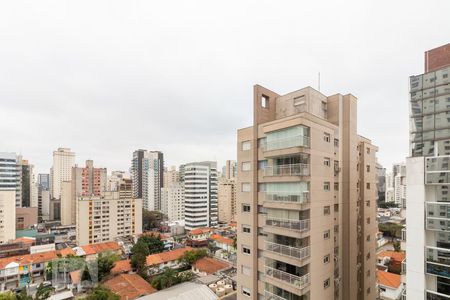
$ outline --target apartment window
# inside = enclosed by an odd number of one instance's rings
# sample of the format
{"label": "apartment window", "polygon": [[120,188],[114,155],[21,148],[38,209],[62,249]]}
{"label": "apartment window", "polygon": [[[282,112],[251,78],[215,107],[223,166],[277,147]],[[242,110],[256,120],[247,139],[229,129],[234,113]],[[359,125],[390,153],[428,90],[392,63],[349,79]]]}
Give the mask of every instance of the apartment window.
{"label": "apartment window", "polygon": [[370,288],[371,287],[367,288],[367,294],[370,294],[371,290]]}
{"label": "apartment window", "polygon": [[248,276],[251,276],[251,271],[250,267],[242,265],[241,268],[241,273]]}
{"label": "apartment window", "polygon": [[371,238],[369,234],[368,236],[367,234],[366,241],[370,241]]}
{"label": "apartment window", "polygon": [[369,216],[366,220],[367,224],[370,224],[370,218]]}
{"label": "apartment window", "polygon": [[303,94],[302,96],[296,97],[295,97],[293,102],[294,106],[297,106],[305,104],[305,97]]}
{"label": "apartment window", "polygon": [[323,259],[323,263],[326,264],[330,262],[330,255],[328,254],[329,255],[325,255]]}
{"label": "apartment window", "polygon": [[443,74],[443,78],[448,78],[448,74]]}
{"label": "apartment window", "polygon": [[339,184],[340,183],[336,182],[334,184],[334,190],[337,191],[339,190]]}
{"label": "apartment window", "polygon": [[324,133],[324,141],[326,142],[330,142],[331,136],[329,133]]}
{"label": "apartment window", "polygon": [[251,162],[242,162],[242,165],[241,170],[244,171],[250,171],[251,169]]}
{"label": "apartment window", "polygon": [[366,171],[369,172],[370,172],[370,165],[367,165],[366,167]]}
{"label": "apartment window", "polygon": [[369,207],[370,207],[370,200],[366,201],[366,206]]}
{"label": "apartment window", "polygon": [[323,189],[326,191],[330,191],[330,182],[324,182]]}
{"label": "apartment window", "polygon": [[248,204],[242,204],[242,211],[245,212],[250,212],[251,208],[250,210],[250,205]]}
{"label": "apartment window", "polygon": [[242,184],[241,188],[242,192],[250,192],[250,183],[242,183]]}
{"label": "apartment window", "polygon": [[323,214],[326,215],[330,215],[330,206],[324,206],[323,210]]}
{"label": "apartment window", "polygon": [[334,212],[339,212],[339,204],[334,204]]}
{"label": "apartment window", "polygon": [[251,149],[251,141],[243,141],[241,144],[241,149],[242,151],[246,151]]}
{"label": "apartment window", "polygon": [[330,237],[330,230],[326,230],[325,232],[324,230],[323,236],[325,240],[329,239]]}
{"label": "apartment window", "polygon": [[339,140],[338,139],[334,139],[334,145],[335,147],[339,147]]}
{"label": "apartment window", "polygon": [[262,95],[261,100],[261,107],[264,108],[268,108],[269,106],[269,97],[265,95]]}
{"label": "apartment window", "polygon": [[324,288],[325,289],[329,288],[330,284],[330,278],[327,278],[324,282],[323,284]]}
{"label": "apartment window", "polygon": [[245,233],[250,233],[251,231],[250,226],[248,225],[242,225],[242,231]]}
{"label": "apartment window", "polygon": [[247,254],[245,255],[250,255],[251,253],[250,248],[246,246],[242,246],[242,253]]}
{"label": "apartment window", "polygon": [[367,270],[366,274],[367,272],[367,277],[370,277],[370,270],[371,269]]}
{"label": "apartment window", "polygon": [[337,233],[339,232],[339,225],[334,225],[334,232]]}
{"label": "apartment window", "polygon": [[366,153],[369,154],[370,154],[370,148],[366,148]]}
{"label": "apartment window", "polygon": [[370,189],[370,183],[366,183],[366,188],[369,189]]}
{"label": "apartment window", "polygon": [[371,256],[369,251],[366,256],[366,260],[369,260]]}
{"label": "apartment window", "polygon": [[329,167],[331,164],[331,159],[326,157],[324,159],[324,165]]}
{"label": "apartment window", "polygon": [[242,294],[248,297],[252,296],[251,295],[250,289],[245,287],[242,287]]}

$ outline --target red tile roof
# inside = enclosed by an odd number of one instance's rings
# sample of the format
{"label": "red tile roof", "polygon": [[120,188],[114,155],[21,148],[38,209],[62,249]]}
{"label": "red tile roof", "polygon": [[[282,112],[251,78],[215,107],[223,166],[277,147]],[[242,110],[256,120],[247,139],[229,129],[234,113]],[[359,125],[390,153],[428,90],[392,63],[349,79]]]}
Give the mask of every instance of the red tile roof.
{"label": "red tile roof", "polygon": [[131,261],[128,259],[126,260],[121,260],[116,262],[114,266],[111,270],[111,274],[115,274],[126,273],[130,272],[132,269],[131,265]]}
{"label": "red tile roof", "polygon": [[401,282],[401,275],[396,274],[382,271],[377,271],[377,283],[384,286],[390,287],[396,289],[400,286]]}
{"label": "red tile roof", "polygon": [[213,230],[210,228],[198,228],[191,230],[189,233],[189,235],[199,235],[210,232]]}
{"label": "red tile roof", "polygon": [[27,244],[34,244],[35,242],[35,238],[25,237],[21,237],[16,239],[11,243],[17,243],[21,242]]}
{"label": "red tile roof", "polygon": [[156,254],[154,254],[147,256],[146,261],[147,266],[158,265],[166,262],[178,260],[186,251],[189,251],[193,249],[190,247],[183,247],[185,248],[181,248],[170,251],[165,252]]}
{"label": "red tile roof", "polygon": [[222,244],[226,244],[230,246],[232,246],[234,242],[232,239],[225,237],[222,236],[217,234],[214,234],[210,236],[210,238],[217,242]]}
{"label": "red tile roof", "polygon": [[208,257],[204,257],[196,261],[193,265],[193,267],[197,269],[201,272],[204,272],[208,274],[212,274],[224,269],[230,268],[230,264],[218,260],[213,258]]}
{"label": "red tile roof", "polygon": [[115,251],[120,250],[120,245],[116,242],[107,242],[103,243],[93,244],[86,245],[81,247],[87,255],[90,255],[99,253],[107,251]]}
{"label": "red tile roof", "polygon": [[398,262],[402,262],[406,257],[405,253],[404,252],[388,251],[383,251],[377,254],[377,256],[378,258],[389,257],[394,260]]}
{"label": "red tile roof", "polygon": [[63,248],[65,249],[57,250],[57,254],[58,254],[64,257],[70,255],[74,255],[75,257],[76,253],[72,248]]}
{"label": "red tile roof", "polygon": [[121,300],[130,300],[135,299],[144,295],[152,294],[157,291],[151,285],[137,274],[121,274],[105,282],[104,285],[116,294],[120,296]]}
{"label": "red tile roof", "polygon": [[47,262],[52,260],[58,258],[56,251],[47,251],[49,252],[44,252],[32,254],[14,256],[0,259],[0,269],[4,269],[8,264],[15,262],[19,264],[19,266],[23,266],[32,264],[41,263]]}

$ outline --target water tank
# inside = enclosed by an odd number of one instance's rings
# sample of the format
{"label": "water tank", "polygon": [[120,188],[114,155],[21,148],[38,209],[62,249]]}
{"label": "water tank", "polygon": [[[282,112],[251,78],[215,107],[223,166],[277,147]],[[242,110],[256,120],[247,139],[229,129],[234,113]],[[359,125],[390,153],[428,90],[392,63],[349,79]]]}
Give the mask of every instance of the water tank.
{"label": "water tank", "polygon": [[217,283],[217,287],[223,288],[225,284],[226,283],[222,280],[218,281],[217,281],[216,285]]}
{"label": "water tank", "polygon": [[213,283],[209,285],[209,288],[214,292],[216,292],[217,286],[217,285]]}
{"label": "water tank", "polygon": [[220,287],[219,286],[216,290],[216,295],[219,297],[221,297],[225,295],[225,289]]}
{"label": "water tank", "polygon": [[226,295],[227,294],[233,291],[232,285],[228,284],[227,283],[224,287]]}

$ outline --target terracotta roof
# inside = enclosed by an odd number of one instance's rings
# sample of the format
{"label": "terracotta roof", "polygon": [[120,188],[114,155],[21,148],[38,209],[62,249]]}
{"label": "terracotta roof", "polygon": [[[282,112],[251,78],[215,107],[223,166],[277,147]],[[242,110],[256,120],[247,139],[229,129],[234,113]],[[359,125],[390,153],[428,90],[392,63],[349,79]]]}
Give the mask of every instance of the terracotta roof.
{"label": "terracotta roof", "polygon": [[192,230],[188,233],[191,235],[198,235],[210,232],[213,230],[210,228],[197,228]]}
{"label": "terracotta roof", "polygon": [[401,262],[406,258],[406,256],[404,252],[388,251],[383,251],[377,254],[377,256],[378,258],[389,257],[396,261]]}
{"label": "terracotta roof", "polygon": [[0,269],[4,269],[8,264],[15,262],[21,266],[22,266],[39,263],[47,262],[52,260],[58,258],[56,252],[57,251],[47,251],[49,252],[44,252],[32,254],[14,256],[0,259]]}
{"label": "terracotta roof", "polygon": [[151,285],[137,274],[121,274],[105,282],[104,285],[117,295],[119,295],[122,300],[130,300],[135,299],[141,296],[151,294],[157,291]]}
{"label": "terracotta roof", "polygon": [[90,255],[99,253],[107,251],[113,251],[120,250],[120,245],[116,242],[107,242],[103,243],[93,244],[86,245],[81,247],[87,255]]}
{"label": "terracotta roof", "polygon": [[232,239],[225,237],[222,236],[217,234],[214,234],[210,236],[210,238],[217,242],[222,244],[226,244],[232,246],[234,242],[233,241]]}
{"label": "terracotta roof", "polygon": [[401,275],[396,274],[382,271],[377,271],[377,283],[384,286],[390,287],[396,289],[400,286],[401,282]]}
{"label": "terracotta roof", "polygon": [[147,256],[146,261],[147,266],[158,265],[166,262],[178,260],[186,251],[189,251],[193,249],[190,247],[183,247],[185,248],[181,248],[170,251],[165,252],[156,254],[154,254]]}
{"label": "terracotta roof", "polygon": [[57,254],[59,254],[64,257],[70,255],[74,255],[75,257],[76,253],[72,248],[65,248],[60,250],[59,251],[58,249]]}
{"label": "terracotta roof", "polygon": [[21,242],[27,244],[34,244],[35,242],[35,238],[25,237],[21,237],[19,238],[18,238],[12,241],[12,243],[19,243]]}
{"label": "terracotta roof", "polygon": [[208,257],[204,257],[196,261],[193,265],[193,267],[197,269],[201,272],[204,272],[208,274],[212,274],[224,269],[231,267],[228,263],[220,261],[216,259]]}
{"label": "terracotta roof", "polygon": [[121,260],[116,262],[114,266],[111,270],[111,274],[115,274],[126,273],[130,272],[132,269],[131,265],[131,261],[128,259],[126,260]]}

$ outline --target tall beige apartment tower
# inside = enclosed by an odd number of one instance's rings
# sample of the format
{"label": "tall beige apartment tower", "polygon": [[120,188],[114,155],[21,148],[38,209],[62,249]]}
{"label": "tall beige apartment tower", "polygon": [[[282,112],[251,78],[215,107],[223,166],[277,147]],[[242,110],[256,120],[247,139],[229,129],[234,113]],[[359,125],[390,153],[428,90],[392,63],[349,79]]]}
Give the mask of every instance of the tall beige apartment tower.
{"label": "tall beige apartment tower", "polygon": [[254,119],[253,126],[238,130],[238,172],[237,195],[238,245],[237,267],[238,299],[313,300],[335,299],[346,300],[367,300],[376,299],[376,234],[377,230],[376,211],[376,156],[377,148],[367,139],[357,134],[357,98],[350,94],[326,96],[310,87],[284,95],[279,95],[256,84],[254,88]]}

